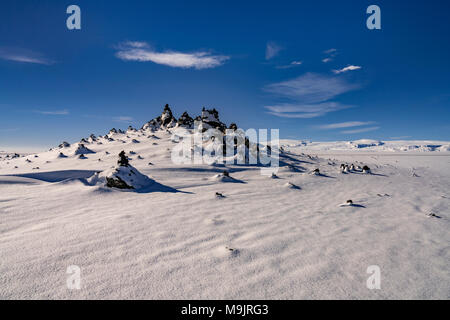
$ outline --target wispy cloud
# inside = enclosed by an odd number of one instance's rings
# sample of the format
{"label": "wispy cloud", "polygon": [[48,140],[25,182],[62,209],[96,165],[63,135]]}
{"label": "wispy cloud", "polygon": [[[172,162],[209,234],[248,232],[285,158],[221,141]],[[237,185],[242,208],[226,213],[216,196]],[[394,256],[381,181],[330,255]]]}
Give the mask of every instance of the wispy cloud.
{"label": "wispy cloud", "polygon": [[95,119],[97,119],[103,121],[109,121],[121,123],[130,123],[136,120],[133,117],[129,116],[122,115],[120,116],[107,116],[103,115],[87,114],[83,114],[82,116],[86,118]]}
{"label": "wispy cloud", "polygon": [[112,120],[116,122],[126,122],[126,123],[134,121],[135,120],[131,117],[127,116],[119,116],[117,117],[113,117],[113,119]]}
{"label": "wispy cloud", "polygon": [[44,115],[68,115],[69,113],[70,112],[66,109],[62,110],[56,110],[50,111],[36,110],[33,112],[38,113]]}
{"label": "wispy cloud", "polygon": [[12,132],[16,132],[20,130],[20,128],[0,128],[0,132],[5,132],[3,133]]}
{"label": "wispy cloud", "polygon": [[333,60],[333,59],[337,54],[338,53],[337,49],[333,48],[326,50],[323,53],[328,56],[322,60],[323,63],[327,63]]}
{"label": "wispy cloud", "polygon": [[136,41],[127,41],[123,43],[123,46],[127,47],[142,48],[149,48],[149,46],[146,42]]}
{"label": "wispy cloud", "polygon": [[293,79],[269,85],[264,88],[267,92],[271,92],[280,96],[289,98],[308,103],[313,103],[326,101],[338,95],[358,88],[360,86],[349,83],[338,77],[334,77],[326,76],[314,73],[307,73],[294,79]]}
{"label": "wispy cloud", "polygon": [[354,134],[373,131],[380,129],[381,128],[377,126],[375,127],[371,127],[359,129],[351,130],[347,130],[340,132],[343,134]]}
{"label": "wispy cloud", "polygon": [[327,54],[335,54],[337,53],[337,49],[333,48],[327,50],[325,50],[324,53]]}
{"label": "wispy cloud", "polygon": [[210,52],[202,51],[187,53],[172,51],[158,52],[150,47],[146,42],[126,42],[119,46],[116,55],[119,59],[128,61],[151,62],[172,67],[185,68],[205,69],[218,67],[231,57],[228,56],[220,55],[212,55]]}
{"label": "wispy cloud", "polygon": [[339,103],[335,102],[323,102],[325,103],[311,104],[284,104],[269,106],[264,107],[269,110],[267,113],[278,117],[289,118],[301,118],[305,119],[319,117],[331,112],[337,111],[349,108],[352,106],[343,105]]}
{"label": "wispy cloud", "polygon": [[286,65],[276,66],[277,69],[285,69],[297,67],[303,64],[303,62],[301,61],[292,61],[290,64]]}
{"label": "wispy cloud", "polygon": [[350,71],[358,70],[362,68],[361,66],[350,65],[346,67],[338,70],[334,70],[332,71],[336,74],[338,74]]}
{"label": "wispy cloud", "polygon": [[350,121],[352,122],[347,122],[337,123],[322,125],[317,126],[317,128],[327,130],[338,129],[354,127],[363,126],[374,124],[374,122],[372,121],[363,122],[361,121]]}
{"label": "wispy cloud", "polygon": [[278,55],[281,50],[283,50],[283,47],[280,46],[274,42],[268,42],[266,46],[266,54],[265,56],[266,60],[269,60],[273,58]]}
{"label": "wispy cloud", "polygon": [[349,83],[341,78],[333,76],[328,76],[312,73],[307,73],[299,77],[266,86],[264,90],[273,94],[278,98],[285,100],[291,100],[291,102],[265,106],[265,108],[269,110],[268,113],[279,117],[294,118],[310,118],[322,116],[328,113],[352,107],[352,106],[330,101],[332,99],[341,94],[358,88],[358,85]]}
{"label": "wispy cloud", "polygon": [[46,65],[50,65],[55,62],[45,57],[41,54],[27,49],[20,48],[4,47],[0,47],[0,59],[17,62],[24,63],[41,64]]}

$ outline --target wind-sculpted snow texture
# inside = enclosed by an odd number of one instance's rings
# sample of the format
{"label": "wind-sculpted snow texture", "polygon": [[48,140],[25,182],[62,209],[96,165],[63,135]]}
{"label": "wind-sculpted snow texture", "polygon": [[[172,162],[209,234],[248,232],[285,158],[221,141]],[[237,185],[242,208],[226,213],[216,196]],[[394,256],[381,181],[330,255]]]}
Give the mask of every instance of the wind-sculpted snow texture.
{"label": "wind-sculpted snow texture", "polygon": [[[78,143],[66,143],[44,153],[14,156],[14,149],[0,154],[0,298],[5,299],[345,299],[448,299],[450,295],[450,235],[450,163],[449,142],[387,142],[365,141],[322,143],[295,141],[282,141],[283,150],[280,154],[280,168],[274,176],[262,176],[258,166],[242,164],[173,164],[170,151],[178,143],[170,131],[181,123],[190,128],[191,122],[186,116],[180,123],[166,109],[164,115],[138,130],[113,130],[106,135],[85,139],[83,153],[86,159],[79,159],[77,152],[81,147]],[[72,265],[81,267],[81,290],[67,289],[67,268]],[[367,267],[379,265],[381,273],[381,290],[367,289]],[[118,177],[134,189],[107,187],[107,178]],[[118,155],[123,150],[130,166],[120,165]],[[347,172],[341,173],[341,164],[347,164]],[[203,119],[209,126],[213,121],[209,117]],[[370,173],[363,173],[364,166],[370,167]]]}

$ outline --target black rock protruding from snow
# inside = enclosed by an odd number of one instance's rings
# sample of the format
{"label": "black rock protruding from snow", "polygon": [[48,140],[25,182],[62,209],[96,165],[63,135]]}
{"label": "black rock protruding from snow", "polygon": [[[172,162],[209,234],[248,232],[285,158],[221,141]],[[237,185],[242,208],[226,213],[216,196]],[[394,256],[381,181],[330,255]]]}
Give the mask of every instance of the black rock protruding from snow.
{"label": "black rock protruding from snow", "polygon": [[144,188],[154,183],[154,180],[150,179],[148,176],[144,175],[131,165],[130,166],[127,156],[123,150],[119,155],[118,164],[114,167],[110,169],[100,173],[96,174],[88,180],[92,184],[96,184],[101,183],[111,188],[123,189],[139,189]]}
{"label": "black rock protruding from snow", "polygon": [[128,158],[125,153],[125,151],[121,151],[119,154],[119,156],[118,165],[127,167],[128,165],[129,167],[129,162]]}
{"label": "black rock protruding from snow", "polygon": [[168,104],[166,104],[162,113],[161,116],[151,120],[142,127],[143,130],[148,130],[155,131],[161,129],[166,129],[170,128],[175,127],[177,121],[174,117],[170,108]]}
{"label": "black rock protruding from snow", "polygon": [[341,173],[348,173],[349,171],[349,166],[346,164],[342,164],[341,163],[340,168]]}
{"label": "black rock protruding from snow", "polygon": [[105,138],[107,138],[111,136],[111,135],[118,134],[125,134],[125,132],[124,131],[120,129],[113,128],[109,131],[108,135],[105,136]]}
{"label": "black rock protruding from snow", "polygon": [[178,120],[177,125],[180,127],[188,128],[189,129],[193,129],[194,127],[194,120],[193,118],[189,116],[189,114],[185,111]]}
{"label": "black rock protruding from snow", "polygon": [[216,129],[224,133],[227,127],[224,123],[220,121],[218,112],[216,109],[212,109],[208,110],[204,108],[203,107],[201,116],[199,122],[197,117],[196,119],[197,121],[196,125],[198,129],[198,130],[203,132],[209,129]]}
{"label": "black rock protruding from snow", "polygon": [[[198,116],[194,119],[185,111],[178,120],[176,120],[168,104],[166,104],[162,113],[159,117],[153,119],[142,126],[142,130],[149,130],[153,132],[159,130],[165,130],[173,128],[177,126],[189,129],[193,129],[195,128],[203,132],[209,129],[217,129],[224,133],[227,128],[226,124],[220,121],[218,111],[215,109],[209,109],[203,108],[201,116]],[[236,124],[232,124],[231,129],[236,130],[237,128]]]}
{"label": "black rock protruding from snow", "polygon": [[175,124],[176,120],[173,115],[171,110],[168,104],[166,104],[164,108],[163,112],[161,116],[161,126],[167,128],[173,127]]}
{"label": "black rock protruding from snow", "polygon": [[284,187],[295,190],[299,190],[302,189],[298,186],[290,182],[287,182],[284,186]]}
{"label": "black rock protruding from snow", "polygon": [[66,148],[70,147],[70,144],[68,142],[64,141],[57,147],[60,148]]}
{"label": "black rock protruding from snow", "polygon": [[363,172],[364,173],[370,174],[371,173],[371,169],[366,165],[362,168]]}
{"label": "black rock protruding from snow", "polygon": [[97,137],[93,134],[91,134],[88,139],[88,140],[90,143],[97,142]]}
{"label": "black rock protruding from snow", "polygon": [[231,123],[229,127],[229,129],[230,129],[234,131],[236,131],[238,128],[236,124],[237,123]]}
{"label": "black rock protruding from snow", "polygon": [[79,142],[77,149],[75,151],[74,155],[79,155],[90,154],[95,153],[95,152],[87,148],[84,144],[80,143]]}

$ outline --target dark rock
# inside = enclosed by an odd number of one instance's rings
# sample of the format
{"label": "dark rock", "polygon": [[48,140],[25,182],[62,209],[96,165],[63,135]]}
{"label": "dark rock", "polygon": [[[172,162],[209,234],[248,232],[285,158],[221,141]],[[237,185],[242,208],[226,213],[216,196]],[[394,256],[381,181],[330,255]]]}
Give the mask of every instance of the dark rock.
{"label": "dark rock", "polygon": [[134,189],[133,187],[126,184],[122,179],[118,177],[112,178],[106,177],[107,183],[106,185],[111,188],[126,189]]}
{"label": "dark rock", "polygon": [[177,126],[188,128],[193,128],[194,124],[194,120],[193,118],[189,116],[189,114],[185,111],[178,120],[177,124],[179,125]]}
{"label": "dark rock", "polygon": [[125,153],[124,151],[123,151],[119,153],[119,157],[118,164],[121,166],[125,166],[125,167],[129,166],[129,162],[128,158]]}

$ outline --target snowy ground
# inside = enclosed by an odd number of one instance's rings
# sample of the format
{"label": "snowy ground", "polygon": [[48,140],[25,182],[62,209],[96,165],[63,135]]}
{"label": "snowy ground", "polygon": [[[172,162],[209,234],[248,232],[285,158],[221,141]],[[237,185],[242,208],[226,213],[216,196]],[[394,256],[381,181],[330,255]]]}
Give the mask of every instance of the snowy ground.
{"label": "snowy ground", "polygon": [[[335,143],[315,144],[287,141],[278,179],[261,176],[259,168],[227,165],[234,182],[213,178],[225,168],[205,165],[178,166],[171,163],[170,151],[174,144],[167,133],[160,132],[151,138],[136,133],[111,142],[85,144],[94,152],[81,159],[75,153],[76,146],[10,160],[0,159],[0,298],[5,299],[97,299],[412,299],[450,299],[450,153],[444,148],[450,143],[411,143],[418,146],[441,145],[435,148],[409,148],[408,144],[397,142],[397,150],[387,143],[370,147],[364,144]],[[87,184],[85,179],[114,165],[121,150],[134,151],[130,156],[132,165],[159,183],[154,189],[140,192],[125,192]],[[81,290],[68,290],[66,268],[74,264],[81,268]],[[366,287],[367,267],[377,265],[381,270],[381,290],[370,290]],[[341,163],[370,166],[373,174],[369,175],[358,172],[342,174],[338,168]],[[351,198],[356,206],[339,207]],[[322,175],[308,174],[318,167]],[[225,198],[217,198],[215,192],[221,192]],[[68,157],[58,157],[60,150]],[[432,212],[439,217],[427,217]],[[289,182],[298,188],[289,188]]]}

